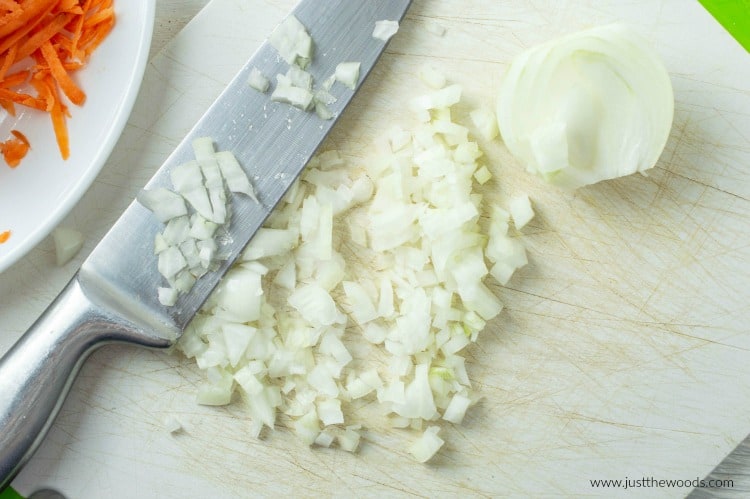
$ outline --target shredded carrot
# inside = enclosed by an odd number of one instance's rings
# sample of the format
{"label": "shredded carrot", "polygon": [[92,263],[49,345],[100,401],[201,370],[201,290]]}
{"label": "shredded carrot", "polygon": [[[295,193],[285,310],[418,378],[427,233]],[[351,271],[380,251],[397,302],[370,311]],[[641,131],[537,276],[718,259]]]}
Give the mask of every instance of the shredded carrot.
{"label": "shredded carrot", "polygon": [[11,235],[11,231],[9,230],[3,231],[5,232],[0,233],[0,244],[5,243],[9,239]]}
{"label": "shredded carrot", "polygon": [[20,162],[26,154],[30,148],[29,140],[20,132],[16,130],[12,130],[11,133],[14,136],[0,143],[0,150],[7,164],[12,168],[14,168],[20,164]]}
{"label": "shredded carrot", "polygon": [[[0,106],[12,115],[16,113],[16,104],[47,112],[50,117],[61,157],[66,160],[69,156],[69,141],[66,119],[70,115],[65,101],[80,107],[85,102],[86,94],[75,81],[73,74],[84,66],[92,53],[108,35],[115,23],[115,15],[112,0],[0,0]],[[9,165],[16,166],[29,149],[28,141],[21,139],[15,135],[1,144],[2,154]]]}

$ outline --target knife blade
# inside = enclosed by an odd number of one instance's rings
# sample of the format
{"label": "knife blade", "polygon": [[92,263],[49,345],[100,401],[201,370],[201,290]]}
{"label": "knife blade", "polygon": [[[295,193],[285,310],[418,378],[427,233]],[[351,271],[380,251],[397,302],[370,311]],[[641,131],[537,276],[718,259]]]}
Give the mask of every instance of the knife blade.
{"label": "knife blade", "polygon": [[732,498],[739,497],[747,497],[750,492],[750,434],[736,446],[734,450],[723,459],[686,497],[692,499]]}
{"label": "knife blade", "polygon": [[164,226],[135,199],[87,258],[66,287],[11,349],[0,360],[0,490],[6,487],[37,448],[52,423],[84,359],[96,348],[111,342],[126,342],[154,348],[170,348],[317,150],[380,57],[388,43],[372,36],[376,20],[402,20],[412,0],[302,0],[290,13],[302,23],[314,41],[315,55],[306,70],[320,83],[333,74],[339,62],[360,62],[360,79],[354,90],[338,84],[329,90],[337,100],[329,106],[335,118],[327,120],[288,105],[271,101],[268,93],[256,92],[247,82],[253,67],[268,75],[285,74],[289,66],[266,40],[152,177],[145,188],[168,187],[171,169],[191,159],[193,139],[211,136],[217,149],[231,151],[253,180],[258,202],[242,196],[233,196],[229,237],[223,239],[221,251],[229,257],[220,262],[218,269],[201,277],[187,294],[182,295],[174,306],[166,307],[158,301],[157,287],[162,285],[153,244],[156,233]]}

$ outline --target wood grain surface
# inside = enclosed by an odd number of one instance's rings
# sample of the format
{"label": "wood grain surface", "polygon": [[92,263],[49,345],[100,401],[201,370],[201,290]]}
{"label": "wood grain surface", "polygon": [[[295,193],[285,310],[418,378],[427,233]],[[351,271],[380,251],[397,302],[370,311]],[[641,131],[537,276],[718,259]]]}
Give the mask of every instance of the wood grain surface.
{"label": "wood grain surface", "polygon": [[[577,29],[613,21],[630,22],[652,42],[670,71],[676,95],[675,124],[664,154],[649,176],[633,176],[565,194],[524,173],[499,141],[479,141],[495,177],[483,194],[501,203],[522,191],[531,196],[538,216],[523,230],[531,262],[504,288],[497,289],[507,307],[467,352],[469,374],[483,397],[461,426],[444,425],[445,446],[430,465],[415,464],[405,451],[412,435],[371,421],[358,454],[302,446],[283,423],[257,441],[246,435],[247,417],[240,404],[214,409],[195,405],[193,392],[201,377],[192,364],[172,354],[112,346],[95,353],[84,368],[46,442],[14,484],[24,494],[49,484],[75,498],[190,497],[482,497],[517,496],[684,497],[687,488],[649,488],[636,491],[592,488],[590,479],[693,479],[706,475],[750,430],[750,306],[750,169],[750,58],[695,1],[531,0],[509,2],[416,0],[395,39],[325,145],[361,159],[378,133],[395,121],[408,125],[407,100],[425,91],[415,75],[420,64],[431,62],[464,86],[464,101],[456,110],[457,119],[469,125],[467,113],[478,106],[494,106],[494,96],[511,59],[528,46]],[[151,60],[131,121],[99,179],[65,222],[86,231],[86,245],[75,261],[62,268],[54,267],[51,244],[45,243],[0,277],[0,351],[5,351],[59,291],[104,232],[259,43],[294,3],[289,0],[214,0]],[[173,414],[185,425],[181,433],[171,436],[162,421]],[[447,28],[439,37],[424,28],[431,21]],[[161,0],[162,13],[179,7],[177,0]]]}
{"label": "wood grain surface", "polygon": [[184,27],[203,7],[209,3],[209,0],[155,0],[155,11],[154,28],[150,52],[150,58],[155,55],[184,28]]}

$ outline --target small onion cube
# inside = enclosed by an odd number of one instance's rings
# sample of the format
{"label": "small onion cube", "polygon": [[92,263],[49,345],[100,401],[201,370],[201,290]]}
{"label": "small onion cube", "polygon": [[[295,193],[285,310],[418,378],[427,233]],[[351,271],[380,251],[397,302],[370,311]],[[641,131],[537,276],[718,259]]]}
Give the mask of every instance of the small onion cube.
{"label": "small onion cube", "polygon": [[330,294],[322,287],[316,284],[307,284],[297,288],[289,297],[288,301],[291,306],[298,310],[303,317],[314,325],[329,325],[337,323],[342,323],[346,320],[338,310],[334,301]]}
{"label": "small onion cube", "polygon": [[185,258],[187,263],[187,266],[191,269],[197,268],[201,265],[201,261],[195,239],[189,238],[179,244],[178,247]]}
{"label": "small onion cube", "polygon": [[158,257],[158,269],[161,275],[168,279],[172,278],[181,270],[187,266],[187,262],[185,258],[177,247],[171,246],[160,253]]}
{"label": "small onion cube", "polygon": [[343,62],[336,65],[335,74],[336,80],[340,82],[354,91],[359,80],[359,76],[361,64],[360,62]]}
{"label": "small onion cube", "polygon": [[191,144],[195,158],[199,161],[212,158],[214,156],[215,150],[213,139],[210,137],[199,137],[194,139]]}
{"label": "small onion cube", "polygon": [[489,321],[498,315],[503,310],[503,305],[495,295],[487,287],[484,283],[480,283],[475,286],[462,290],[458,290],[466,307],[470,310],[476,311],[484,320]]}
{"label": "small onion cube", "polygon": [[312,56],[312,40],[304,26],[294,15],[290,15],[276,27],[268,39],[269,43],[275,48],[283,59],[289,64],[298,64],[303,65],[305,59],[309,60]]}
{"label": "small onion cube", "polygon": [[203,176],[201,172],[199,163],[195,159],[176,166],[170,171],[170,177],[173,185],[176,190],[181,193],[194,189],[204,187],[203,182]]}
{"label": "small onion cube", "polygon": [[349,281],[343,281],[343,288],[348,300],[350,308],[350,312],[355,320],[360,324],[364,324],[378,317],[378,313],[368,294],[363,286],[357,282]]}
{"label": "small onion cube", "polygon": [[160,253],[169,247],[170,245],[165,239],[162,233],[157,233],[154,238],[154,254],[158,255]]}
{"label": "small onion cube", "polygon": [[315,441],[320,433],[320,429],[318,416],[314,408],[313,409],[295,421],[293,425],[295,432],[302,442],[308,445],[313,445]]}
{"label": "small onion cube", "polygon": [[180,244],[189,238],[190,226],[189,218],[186,216],[180,216],[169,220],[161,234],[164,243],[170,246],[174,246]]}
{"label": "small onion cube", "polygon": [[234,155],[229,151],[221,151],[216,153],[214,157],[217,162],[222,175],[227,185],[228,189],[232,192],[245,194],[258,203],[256,195],[248,177],[244,170],[239,163]]}
{"label": "small onion cube", "polygon": [[490,171],[487,167],[483,165],[475,171],[474,176],[475,180],[481,185],[483,185],[491,179],[492,175]]}
{"label": "small onion cube", "polygon": [[205,383],[199,387],[197,394],[197,402],[201,405],[222,406],[230,404],[233,388],[233,377],[226,372],[222,372],[214,382]]}
{"label": "small onion cube", "polygon": [[334,104],[338,99],[327,91],[327,90],[320,88],[322,89],[317,89],[314,93],[314,98],[316,103],[320,103],[322,104],[329,105]]}
{"label": "small onion cube", "polygon": [[434,402],[432,390],[430,386],[428,375],[429,365],[425,364],[420,364],[415,367],[414,379],[405,387],[405,401],[402,403],[394,403],[393,407],[393,411],[400,416],[410,418],[419,418],[429,420],[434,418],[437,410]]}
{"label": "small onion cube", "polygon": [[337,436],[337,440],[340,448],[345,451],[350,452],[354,452],[358,448],[360,440],[360,434],[356,431],[352,429],[346,429],[343,433]]}
{"label": "small onion cube", "polygon": [[263,293],[261,285],[261,275],[248,269],[239,267],[231,270],[224,276],[215,293],[217,305],[239,322],[248,322],[256,320],[260,317],[261,307],[261,297]]}
{"label": "small onion cube", "polygon": [[490,273],[501,285],[505,286],[510,280],[512,276],[518,268],[505,262],[500,261],[494,264],[490,269]]}
{"label": "small onion cube", "polygon": [[332,397],[336,397],[339,393],[339,389],[335,382],[332,374],[327,366],[323,364],[319,364],[308,374],[307,379],[308,383],[320,393]]}
{"label": "small onion cube", "polygon": [[522,267],[528,263],[525,247],[522,242],[517,239],[507,235],[498,234],[490,237],[485,250],[485,254],[488,260],[494,263],[504,263],[516,269]]}
{"label": "small onion cube", "polygon": [[365,396],[376,390],[376,387],[371,386],[367,383],[360,377],[352,379],[346,386],[346,389],[348,394],[351,398],[356,400]]}
{"label": "small onion cube", "polygon": [[299,236],[296,231],[289,229],[275,229],[266,227],[262,227],[255,234],[241,255],[241,259],[246,261],[285,254],[290,251],[297,245]]}
{"label": "small onion cube", "polygon": [[271,97],[272,100],[278,102],[286,103],[305,111],[311,108],[313,105],[314,96],[312,92],[306,89],[287,85],[277,85]]}
{"label": "small onion cube", "polygon": [[224,323],[221,328],[229,362],[232,367],[237,366],[240,361],[244,356],[250,342],[257,330],[256,328],[244,324],[228,323]]}
{"label": "small onion cube", "polygon": [[192,288],[196,281],[196,276],[193,275],[189,269],[185,268],[185,269],[179,271],[175,276],[171,278],[167,278],[168,283],[180,293],[187,293]]}
{"label": "small onion cube", "polygon": [[205,240],[199,240],[196,245],[198,250],[198,254],[201,266],[205,269],[209,269],[211,265],[215,260],[218,247],[216,242],[212,239],[207,239]]}
{"label": "small onion cube", "polygon": [[320,342],[319,349],[320,353],[328,355],[334,358],[337,364],[342,367],[348,364],[352,360],[352,356],[342,341],[334,333],[332,330],[324,334]]}
{"label": "small onion cube", "polygon": [[293,290],[297,283],[296,272],[296,266],[294,261],[291,260],[282,266],[277,273],[274,279],[273,283],[278,286],[288,290]]}
{"label": "small onion cube", "polygon": [[190,218],[190,227],[188,236],[200,240],[212,240],[218,226],[215,222],[210,222],[198,213],[194,213]]}
{"label": "small onion cube", "polygon": [[328,120],[332,119],[334,115],[332,111],[328,108],[326,104],[322,102],[316,100],[314,106],[315,111],[319,118],[324,120]]}
{"label": "small onion cube", "polygon": [[439,427],[435,426],[431,426],[424,431],[419,439],[418,439],[409,447],[409,451],[419,463],[424,463],[430,460],[438,451],[445,442],[439,437],[438,438]]}
{"label": "small onion cube", "polygon": [[447,81],[445,74],[438,70],[433,66],[429,64],[423,64],[418,71],[418,76],[425,84],[434,89],[441,89],[445,87]]}
{"label": "small onion cube", "polygon": [[363,328],[362,334],[365,339],[369,342],[373,344],[380,344],[384,342],[388,333],[387,329],[381,325],[375,322],[368,322]]}
{"label": "small onion cube", "polygon": [[329,433],[323,431],[315,438],[314,444],[323,447],[330,447],[333,442],[335,437]]}
{"label": "small onion cube", "polygon": [[165,306],[173,306],[176,302],[179,294],[177,290],[171,287],[157,287],[157,293],[158,299],[161,304]]}
{"label": "small onion cube", "polygon": [[403,381],[398,380],[385,385],[377,390],[377,398],[380,403],[389,402],[396,404],[404,404],[406,400],[405,393],[405,386]]}
{"label": "small onion cube", "polygon": [[163,420],[164,427],[168,432],[174,434],[180,432],[183,428],[182,424],[176,417],[172,416],[168,416]]}
{"label": "small onion cube", "polygon": [[318,415],[323,425],[326,426],[338,424],[343,424],[344,420],[344,416],[341,410],[341,401],[337,399],[326,399],[317,403],[317,409]]}
{"label": "small onion cube", "polygon": [[257,67],[253,67],[250,71],[248,79],[248,83],[250,87],[264,94],[268,89],[270,85],[269,79],[261,73],[261,72]]}
{"label": "small onion cube", "polygon": [[493,111],[487,108],[479,108],[470,112],[470,117],[473,123],[479,132],[479,135],[486,140],[490,141],[496,138],[499,134],[496,116]]}
{"label": "small onion cube", "polygon": [[137,200],[145,207],[153,212],[156,217],[160,222],[165,223],[173,218],[187,214],[187,209],[183,197],[177,193],[162,187],[153,189],[140,191],[137,196]]}
{"label": "small onion cube", "polygon": [[510,200],[509,205],[509,210],[515,226],[518,230],[526,225],[535,215],[528,196],[524,194],[525,195],[520,195]]}
{"label": "small onion cube", "polygon": [[247,395],[252,397],[260,394],[263,392],[264,386],[247,366],[241,368],[234,373],[234,378],[240,387]]}
{"label": "small onion cube", "polygon": [[313,83],[313,78],[311,74],[297,66],[292,65],[287,72],[286,75],[291,86],[306,89],[304,90],[312,91]]}
{"label": "small onion cube", "polygon": [[461,97],[462,91],[461,85],[454,84],[436,91],[428,95],[416,98],[411,101],[413,110],[417,111],[447,108],[459,102]]}
{"label": "small onion cube", "polygon": [[83,246],[83,234],[77,230],[64,227],[57,227],[53,232],[53,239],[55,250],[56,260],[57,266],[62,266],[73,258]]}
{"label": "small onion cube", "polygon": [[388,20],[380,20],[375,22],[375,26],[373,30],[372,36],[383,41],[387,41],[397,33],[399,28],[399,24],[398,21]]}

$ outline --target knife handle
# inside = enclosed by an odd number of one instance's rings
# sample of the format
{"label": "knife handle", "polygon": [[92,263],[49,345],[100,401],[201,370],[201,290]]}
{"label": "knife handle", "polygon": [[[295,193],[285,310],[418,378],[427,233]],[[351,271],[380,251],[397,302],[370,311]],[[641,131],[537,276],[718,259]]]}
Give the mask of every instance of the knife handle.
{"label": "knife handle", "polygon": [[97,305],[87,295],[76,275],[42,315],[18,341],[0,360],[0,492],[8,485],[40,444],[62,405],[76,375],[87,356],[100,345],[113,342],[128,342],[150,347],[168,347],[172,342],[157,338],[152,334]]}

